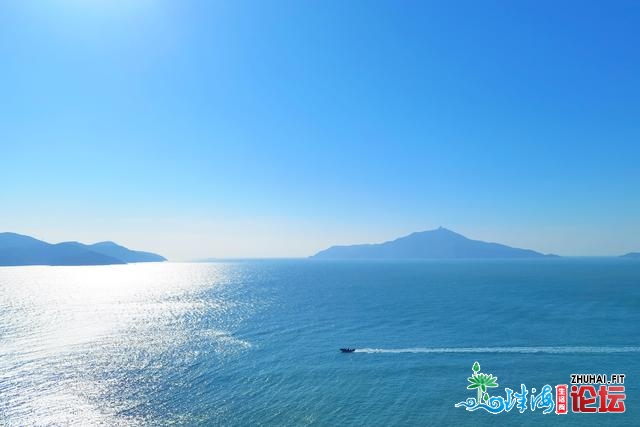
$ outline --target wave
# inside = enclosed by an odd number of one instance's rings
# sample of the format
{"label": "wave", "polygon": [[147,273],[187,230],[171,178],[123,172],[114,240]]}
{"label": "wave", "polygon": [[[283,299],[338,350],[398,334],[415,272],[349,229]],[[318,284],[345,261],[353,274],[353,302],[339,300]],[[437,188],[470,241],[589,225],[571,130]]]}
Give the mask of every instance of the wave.
{"label": "wave", "polygon": [[580,353],[602,353],[606,354],[615,353],[635,353],[640,352],[640,346],[604,347],[580,346],[544,346],[540,347],[454,347],[408,348],[388,349],[378,348],[359,348],[354,351],[357,353],[458,353],[540,353],[557,354]]}
{"label": "wave", "polygon": [[213,329],[205,330],[200,332],[201,336],[206,338],[213,339],[220,344],[226,344],[239,347],[246,348],[251,348],[252,344],[248,341],[237,338],[225,331]]}

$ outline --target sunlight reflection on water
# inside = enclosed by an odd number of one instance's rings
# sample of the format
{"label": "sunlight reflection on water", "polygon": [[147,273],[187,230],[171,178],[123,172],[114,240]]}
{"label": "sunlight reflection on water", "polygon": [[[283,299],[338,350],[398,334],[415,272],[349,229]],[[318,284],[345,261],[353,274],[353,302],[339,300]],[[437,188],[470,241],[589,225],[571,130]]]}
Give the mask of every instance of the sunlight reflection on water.
{"label": "sunlight reflection on water", "polygon": [[24,267],[0,268],[0,418],[9,425],[56,425],[65,424],[100,425],[132,425],[150,421],[130,416],[118,416],[138,406],[148,404],[145,392],[152,393],[161,377],[176,375],[175,381],[180,382],[180,366],[187,366],[204,352],[220,358],[251,348],[249,342],[233,336],[234,325],[252,310],[251,304],[235,302],[233,295],[239,286],[234,280],[233,266],[222,264],[180,264],[165,263],[80,267]]}

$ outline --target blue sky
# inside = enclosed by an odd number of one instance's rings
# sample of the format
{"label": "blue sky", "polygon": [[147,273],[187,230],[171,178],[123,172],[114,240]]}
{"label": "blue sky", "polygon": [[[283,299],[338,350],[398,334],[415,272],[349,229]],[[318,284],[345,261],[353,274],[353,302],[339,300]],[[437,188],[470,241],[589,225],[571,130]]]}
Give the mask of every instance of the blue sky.
{"label": "blue sky", "polygon": [[379,241],[442,225],[471,237],[567,255],[607,255],[640,250],[640,29],[640,2],[528,1],[387,2],[373,1],[59,1],[3,2],[0,6],[0,149],[0,228],[51,240],[115,240],[134,247],[155,250],[175,260],[207,257],[306,256],[331,244]]}

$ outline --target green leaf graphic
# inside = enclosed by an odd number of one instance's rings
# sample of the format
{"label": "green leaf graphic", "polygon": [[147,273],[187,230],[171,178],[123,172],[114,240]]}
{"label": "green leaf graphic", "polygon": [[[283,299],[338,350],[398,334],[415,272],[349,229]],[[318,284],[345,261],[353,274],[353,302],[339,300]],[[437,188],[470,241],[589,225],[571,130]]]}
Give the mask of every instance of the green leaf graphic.
{"label": "green leaf graphic", "polygon": [[480,403],[484,400],[485,402],[488,401],[488,397],[487,388],[498,387],[497,378],[490,374],[479,373],[475,369],[477,364],[479,369],[479,363],[474,364],[474,371],[476,371],[472,376],[468,378],[469,383],[467,389],[478,389],[478,395],[477,402]]}

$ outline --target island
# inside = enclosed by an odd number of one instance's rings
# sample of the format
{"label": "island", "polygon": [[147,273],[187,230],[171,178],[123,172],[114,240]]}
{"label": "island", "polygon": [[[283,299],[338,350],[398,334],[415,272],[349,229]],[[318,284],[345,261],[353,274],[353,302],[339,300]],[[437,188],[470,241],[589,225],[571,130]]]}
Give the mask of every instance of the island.
{"label": "island", "polygon": [[622,255],[621,254],[620,258],[633,259],[640,259],[640,252],[633,252]]}
{"label": "island", "polygon": [[440,226],[438,229],[413,233],[388,242],[373,244],[361,244],[345,246],[333,246],[309,257],[313,259],[489,259],[503,259],[542,258],[557,257],[557,255],[545,254],[531,250],[511,247],[501,244],[473,240]]}
{"label": "island", "polygon": [[124,264],[138,262],[160,262],[167,260],[163,257],[155,253],[131,250],[114,242],[106,241],[88,245],[73,241],[53,244],[24,235],[4,231],[0,236],[0,266],[51,265],[59,266],[88,265],[101,265]]}

